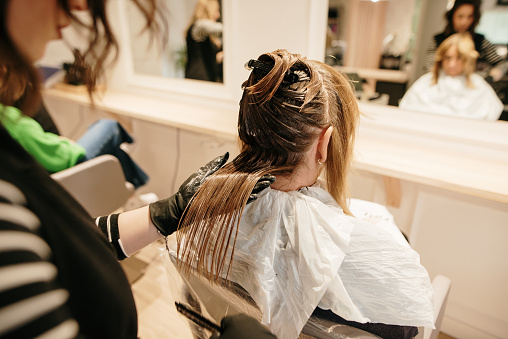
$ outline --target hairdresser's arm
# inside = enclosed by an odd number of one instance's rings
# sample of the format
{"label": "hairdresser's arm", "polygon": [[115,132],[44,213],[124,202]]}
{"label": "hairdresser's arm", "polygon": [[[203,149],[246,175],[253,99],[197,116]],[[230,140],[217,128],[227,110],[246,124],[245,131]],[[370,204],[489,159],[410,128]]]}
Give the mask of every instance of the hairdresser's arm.
{"label": "hairdresser's arm", "polygon": [[119,226],[120,238],[121,239],[126,256],[129,256],[163,236],[153,224],[150,218],[149,205],[141,208],[120,214],[118,222]]}
{"label": "hairdresser's arm", "polygon": [[190,176],[180,187],[177,193],[170,197],[153,203],[145,207],[123,213],[100,217],[95,220],[96,224],[105,235],[116,250],[118,259],[121,260],[163,236],[167,236],[173,233],[177,230],[180,218],[191,199],[194,194],[209,176],[214,173],[226,163],[229,156],[229,152],[212,160]]}
{"label": "hairdresser's arm", "polygon": [[80,158],[84,156],[86,152],[82,146],[76,144],[68,139],[65,139],[55,134],[49,132],[45,132],[39,123],[33,119],[22,114],[17,108],[11,107],[6,107],[5,112],[6,116],[3,123],[10,135],[47,170],[52,173],[60,171],[74,166]]}
{"label": "hairdresser's arm", "polygon": [[[216,158],[202,167],[188,178],[180,187],[176,194],[168,198],[152,203],[148,206],[135,210],[116,215],[101,217],[97,218],[96,223],[116,249],[118,255],[118,259],[123,259],[128,256],[163,236],[167,236],[173,233],[177,230],[180,219],[193,196],[208,177],[214,173],[219,169],[227,162],[229,154],[224,155]],[[256,199],[259,192],[271,185],[275,181],[275,177],[267,175],[261,178],[254,188],[249,198],[248,203]]]}
{"label": "hairdresser's arm", "polygon": [[508,61],[501,57],[497,52],[496,46],[486,39],[483,39],[481,47],[481,59],[485,62],[492,66],[491,70],[489,72],[489,77],[490,75],[495,83],[500,80],[508,70]]}

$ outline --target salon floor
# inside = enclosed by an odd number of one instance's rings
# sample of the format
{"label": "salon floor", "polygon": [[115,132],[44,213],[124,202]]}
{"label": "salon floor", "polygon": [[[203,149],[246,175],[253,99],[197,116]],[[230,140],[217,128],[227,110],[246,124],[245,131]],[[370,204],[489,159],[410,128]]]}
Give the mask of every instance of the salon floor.
{"label": "salon floor", "polygon": [[[166,268],[169,262],[166,255],[165,246],[163,242],[158,241],[138,252],[121,263],[131,284],[138,311],[139,333],[139,339],[158,339],[167,338],[190,339],[194,338],[188,320],[176,310],[175,301],[180,301],[181,290],[179,286],[181,282],[179,277]],[[445,334],[441,333],[437,339],[456,339]]]}

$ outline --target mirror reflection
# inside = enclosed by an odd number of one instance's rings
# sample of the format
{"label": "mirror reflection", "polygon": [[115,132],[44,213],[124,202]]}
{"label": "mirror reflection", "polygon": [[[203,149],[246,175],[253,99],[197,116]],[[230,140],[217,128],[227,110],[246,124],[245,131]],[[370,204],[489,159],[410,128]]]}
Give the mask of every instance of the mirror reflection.
{"label": "mirror reflection", "polygon": [[[447,37],[457,32],[468,31],[472,35],[478,55],[476,72],[494,93],[502,104],[500,119],[506,120],[508,81],[507,71],[508,67],[507,55],[508,7],[497,0],[484,0],[480,2],[468,0],[330,0],[329,7],[326,53],[326,62],[339,68],[358,81],[356,85],[359,99],[373,102],[398,106],[403,96],[415,81],[431,71],[437,46]],[[444,19],[447,11],[449,20]]]}
{"label": "mirror reflection", "polygon": [[161,51],[159,45],[150,40],[149,34],[143,31],[142,22],[139,11],[128,1],[127,8],[127,19],[129,23],[129,29],[134,67],[134,73],[166,77],[168,78],[191,79],[223,83],[223,55],[221,5],[220,0],[162,0],[167,9],[169,26],[168,40]]}

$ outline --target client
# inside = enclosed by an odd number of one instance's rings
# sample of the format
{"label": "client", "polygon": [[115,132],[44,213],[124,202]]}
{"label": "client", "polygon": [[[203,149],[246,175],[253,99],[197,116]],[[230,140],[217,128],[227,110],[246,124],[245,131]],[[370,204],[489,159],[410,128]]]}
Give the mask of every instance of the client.
{"label": "client", "polygon": [[23,115],[20,110],[14,107],[5,107],[0,104],[0,108],[4,113],[2,123],[10,135],[50,173],[58,172],[71,167],[77,164],[105,154],[110,154],[118,158],[123,170],[126,180],[132,184],[136,189],[148,182],[148,176],[132,159],[127,153],[120,148],[121,143],[132,143],[133,139],[117,121],[106,119],[101,119],[92,124],[81,138],[75,142],[74,141],[50,132],[46,132],[38,122],[30,117]]}
{"label": "client", "polygon": [[[340,72],[325,64],[307,59],[281,49],[263,55],[247,64],[253,71],[243,86],[244,90],[240,105],[238,129],[242,147],[239,155],[208,179],[194,197],[180,224],[180,231],[177,235],[177,253],[183,275],[194,269],[212,282],[228,279],[240,285],[250,294],[262,313],[262,321],[279,338],[296,338],[316,308],[328,310],[349,321],[361,323],[377,323],[412,327],[408,338],[417,333],[416,326],[433,326],[432,289],[428,273],[420,264],[418,255],[399,234],[395,235],[380,224],[371,223],[355,218],[348,208],[348,177],[359,116],[358,106],[350,83]],[[277,176],[277,181],[261,193],[256,201],[246,205],[249,195],[259,178],[268,173]],[[324,170],[325,184],[321,185],[316,181]]]}
{"label": "client", "polygon": [[419,78],[406,93],[399,104],[399,108],[414,111],[481,120],[498,120],[504,107],[501,101],[491,86],[479,75],[474,73],[478,53],[475,49],[474,43],[468,33],[457,33],[447,38],[437,49],[433,70]]}

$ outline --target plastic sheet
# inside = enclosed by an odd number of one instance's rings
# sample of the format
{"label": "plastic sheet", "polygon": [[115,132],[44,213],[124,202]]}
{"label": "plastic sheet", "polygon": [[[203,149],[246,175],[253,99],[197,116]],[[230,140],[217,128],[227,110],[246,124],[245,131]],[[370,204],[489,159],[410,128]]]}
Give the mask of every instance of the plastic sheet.
{"label": "plastic sheet", "polygon": [[[261,311],[257,306],[254,301],[242,287],[234,283],[222,286],[218,285],[212,285],[207,281],[194,273],[188,277],[180,276],[181,281],[174,281],[178,274],[176,266],[177,259],[174,251],[170,249],[169,256],[165,256],[166,259],[165,264],[170,280],[171,286],[171,290],[175,299],[188,305],[191,309],[220,324],[222,318],[226,316],[241,313],[247,314],[261,321],[262,317]],[[380,337],[357,328],[335,323],[329,320],[311,316],[298,336],[298,339],[375,339]],[[191,328],[194,338],[208,338],[210,334],[205,331],[205,330],[189,320],[189,324]],[[176,239],[169,239],[170,243]]]}
{"label": "plastic sheet", "polygon": [[[329,309],[347,320],[413,326],[433,326],[432,287],[426,270],[420,265],[418,253],[412,250],[394,224],[391,215],[381,205],[352,200],[352,212],[367,221],[345,215],[330,194],[316,185],[296,192],[283,192],[270,189],[263,191],[258,199],[246,207],[240,223],[230,279],[238,286],[233,291],[201,281],[200,287],[209,286],[209,291],[194,294],[208,298],[217,297],[225,300],[222,309],[214,317],[221,319],[229,308],[258,317],[280,338],[297,338],[307,324],[315,307]],[[331,331],[329,326],[319,331],[324,333]],[[178,260],[175,252],[170,252],[174,260]],[[187,280],[188,287],[193,285]]]}

